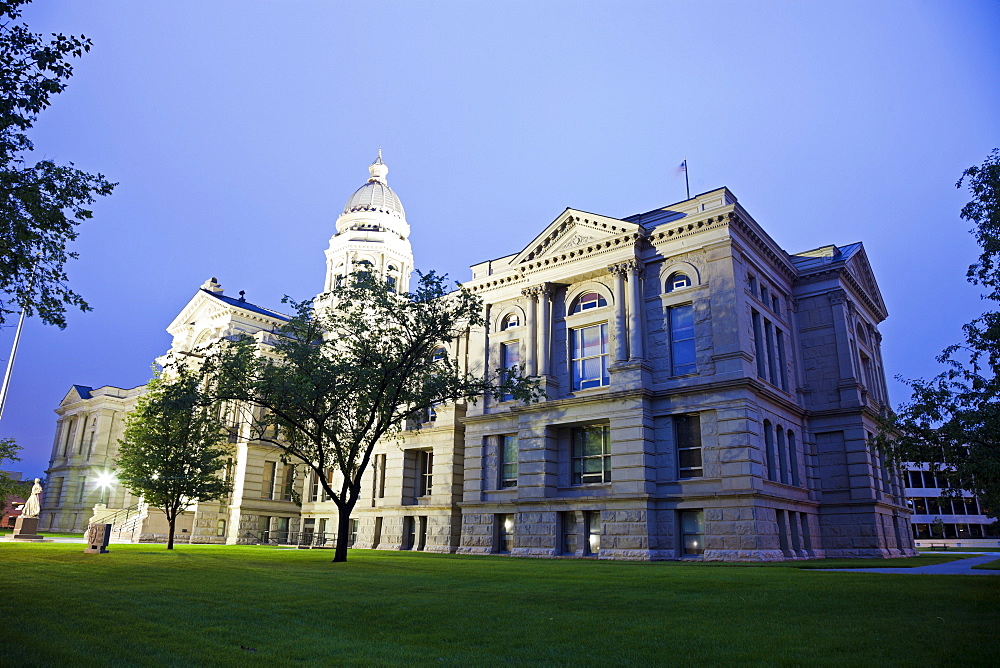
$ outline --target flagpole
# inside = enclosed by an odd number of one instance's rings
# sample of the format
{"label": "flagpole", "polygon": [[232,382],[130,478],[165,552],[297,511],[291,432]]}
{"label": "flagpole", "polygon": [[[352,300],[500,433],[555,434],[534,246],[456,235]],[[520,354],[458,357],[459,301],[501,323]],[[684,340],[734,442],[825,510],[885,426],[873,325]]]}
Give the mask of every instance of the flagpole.
{"label": "flagpole", "polygon": [[689,200],[691,198],[690,193],[689,181],[688,176],[688,167],[686,157],[683,162],[684,166],[685,179],[687,199]]}
{"label": "flagpole", "polygon": [[[0,391],[0,419],[3,413],[11,379],[13,367],[27,309],[27,304],[22,306],[12,346],[10,357],[8,362]],[[38,258],[36,260],[29,283],[29,294],[34,283],[38,266]]]}
{"label": "flagpole", "polygon": [[0,419],[2,416],[8,392],[13,366],[26,313],[26,307],[22,307],[15,335],[2,386],[0,389]]}

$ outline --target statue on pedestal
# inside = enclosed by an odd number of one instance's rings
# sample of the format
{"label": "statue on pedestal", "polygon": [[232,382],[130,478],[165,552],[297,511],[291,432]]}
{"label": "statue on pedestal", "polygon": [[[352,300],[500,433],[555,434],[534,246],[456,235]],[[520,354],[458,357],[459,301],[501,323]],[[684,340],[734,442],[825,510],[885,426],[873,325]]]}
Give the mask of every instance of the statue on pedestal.
{"label": "statue on pedestal", "polygon": [[39,478],[35,478],[30,495],[22,509],[21,516],[27,518],[38,517],[40,510],[40,505],[39,496],[42,491]]}

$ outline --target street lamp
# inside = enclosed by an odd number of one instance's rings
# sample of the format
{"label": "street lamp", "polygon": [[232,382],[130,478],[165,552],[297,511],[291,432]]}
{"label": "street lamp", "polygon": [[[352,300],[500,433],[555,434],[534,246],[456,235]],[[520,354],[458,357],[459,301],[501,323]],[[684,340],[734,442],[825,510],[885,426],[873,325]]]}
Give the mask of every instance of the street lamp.
{"label": "street lamp", "polygon": [[115,475],[111,472],[106,471],[98,474],[96,483],[101,489],[101,498],[100,503],[105,505],[105,495],[108,489],[112,487],[116,480]]}

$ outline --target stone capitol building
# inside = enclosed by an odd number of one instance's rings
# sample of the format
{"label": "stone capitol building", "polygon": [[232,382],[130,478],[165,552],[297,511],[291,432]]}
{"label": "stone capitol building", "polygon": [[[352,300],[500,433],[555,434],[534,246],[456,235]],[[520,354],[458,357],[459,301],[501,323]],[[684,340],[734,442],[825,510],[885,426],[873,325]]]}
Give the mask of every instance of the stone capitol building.
{"label": "stone capitol building", "polygon": [[[870,444],[878,415],[888,404],[878,326],[888,315],[862,244],[826,245],[792,255],[781,248],[724,187],[662,208],[619,219],[567,208],[512,254],[474,264],[466,287],[484,300],[488,322],[441,351],[472,372],[521,364],[542,383],[547,398],[533,405],[484,397],[477,402],[443,405],[417,418],[401,436],[380,444],[365,475],[364,490],[352,517],[354,547],[451,553],[620,559],[778,560],[840,556],[896,556],[916,554],[902,480]],[[113,464],[125,417],[145,388],[72,386],[60,404],[39,529],[81,532],[91,520],[112,522],[117,533],[135,540],[161,540],[167,529],[163,515],[113,481]],[[308,539],[335,531],[337,509],[305,467],[283,464],[276,449],[255,441],[237,425],[231,430],[232,456],[224,472],[234,483],[231,498],[197,505],[178,521],[178,541],[231,544]],[[388,169],[380,157],[369,167],[370,177],[347,201],[326,251],[325,292],[364,262],[392,288],[406,292],[414,265],[404,207],[387,182]],[[214,277],[202,285],[166,330],[174,337],[168,354],[188,353],[210,342],[244,333],[264,338],[289,317],[230,295]]]}

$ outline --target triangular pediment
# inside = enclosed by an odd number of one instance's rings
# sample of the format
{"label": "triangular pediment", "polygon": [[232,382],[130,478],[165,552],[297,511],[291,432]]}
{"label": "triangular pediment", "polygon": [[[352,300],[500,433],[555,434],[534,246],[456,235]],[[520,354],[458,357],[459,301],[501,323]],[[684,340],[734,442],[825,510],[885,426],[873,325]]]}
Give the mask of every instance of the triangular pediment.
{"label": "triangular pediment", "polygon": [[166,332],[174,334],[182,328],[192,324],[206,321],[231,312],[231,308],[225,303],[221,301],[205,290],[200,289],[167,327]]}
{"label": "triangular pediment", "polygon": [[872,301],[881,311],[882,318],[887,316],[887,311],[872,269],[863,245],[859,243],[852,251],[844,264],[857,283]]}
{"label": "triangular pediment", "polygon": [[91,398],[92,388],[79,385],[73,385],[58,405],[63,406],[75,403],[82,400]]}
{"label": "triangular pediment", "polygon": [[624,235],[643,232],[643,228],[638,224],[577,210],[567,208],[510,262],[511,266],[558,254]]}

